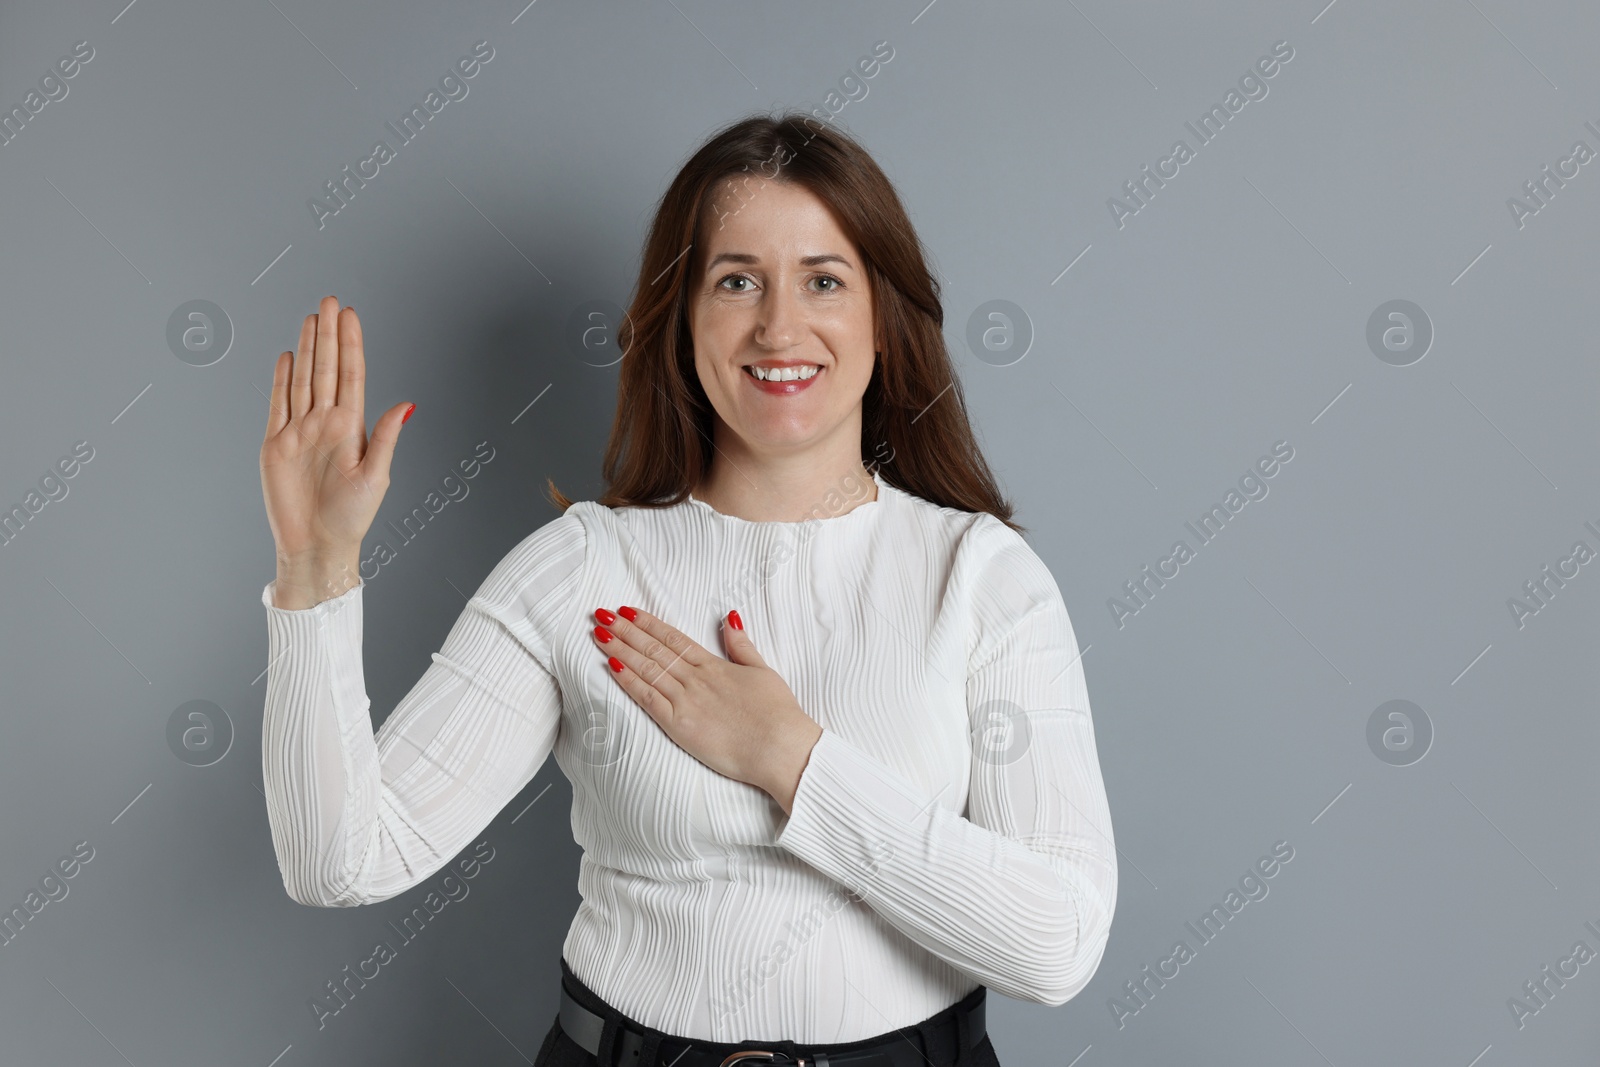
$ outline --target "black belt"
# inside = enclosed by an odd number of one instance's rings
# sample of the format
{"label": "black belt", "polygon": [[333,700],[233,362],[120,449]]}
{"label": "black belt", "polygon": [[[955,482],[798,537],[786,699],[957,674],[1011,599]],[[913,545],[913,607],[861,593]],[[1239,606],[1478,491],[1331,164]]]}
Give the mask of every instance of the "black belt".
{"label": "black belt", "polygon": [[[723,1044],[719,1052],[715,1042],[694,1042],[664,1034],[658,1039],[657,1062],[675,1067],[917,1067],[928,1067],[930,1061],[915,1038],[915,1027],[909,1027],[875,1043],[832,1053],[813,1052],[808,1046],[789,1041],[748,1041],[735,1045]],[[936,1016],[927,1028],[945,1031],[944,1048],[955,1050],[956,1058],[934,1063],[932,1067],[948,1067],[986,1037],[986,989],[981,985],[960,1002]],[[562,986],[558,1019],[561,1028],[571,1039],[591,1054],[598,1055],[606,1019],[580,1005]],[[624,1023],[620,1025],[615,1039],[616,1061],[600,1067],[658,1067],[639,1063],[647,1034]]]}

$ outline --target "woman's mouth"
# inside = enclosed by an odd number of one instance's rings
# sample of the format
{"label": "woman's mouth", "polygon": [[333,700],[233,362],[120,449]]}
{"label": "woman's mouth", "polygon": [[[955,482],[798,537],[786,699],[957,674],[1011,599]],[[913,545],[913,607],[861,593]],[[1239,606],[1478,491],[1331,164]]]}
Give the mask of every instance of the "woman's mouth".
{"label": "woman's mouth", "polygon": [[742,368],[746,377],[755,387],[771,395],[794,395],[809,387],[823,371],[820,365],[801,362],[790,362],[782,364],[750,364]]}

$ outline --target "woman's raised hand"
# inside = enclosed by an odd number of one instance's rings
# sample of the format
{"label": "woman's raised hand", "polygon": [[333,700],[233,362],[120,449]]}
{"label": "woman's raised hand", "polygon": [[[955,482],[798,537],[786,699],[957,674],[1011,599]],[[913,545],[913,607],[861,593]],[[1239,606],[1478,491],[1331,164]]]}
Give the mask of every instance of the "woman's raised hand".
{"label": "woman's raised hand", "polygon": [[297,352],[277,356],[260,464],[267,515],[277,552],[277,582],[273,600],[279,608],[304,608],[339,595],[357,583],[360,547],[389,484],[389,469],[401,426],[414,405],[399,403],[385,412],[375,423],[369,442],[364,423],[365,364],[360,323],[354,310],[328,295],[302,325]]}

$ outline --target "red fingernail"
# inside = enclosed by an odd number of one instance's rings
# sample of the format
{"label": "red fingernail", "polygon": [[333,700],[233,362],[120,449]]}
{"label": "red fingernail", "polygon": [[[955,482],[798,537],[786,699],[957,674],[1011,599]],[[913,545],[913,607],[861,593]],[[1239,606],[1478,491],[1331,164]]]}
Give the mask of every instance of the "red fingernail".
{"label": "red fingernail", "polygon": [[603,624],[610,625],[616,621],[616,616],[606,609],[600,608],[595,611],[596,618]]}
{"label": "red fingernail", "polygon": [[413,402],[408,408],[402,419],[402,424],[409,420],[416,408],[416,406]]}
{"label": "red fingernail", "polygon": [[620,614],[626,619],[631,622],[636,621],[637,615],[637,610],[628,606],[623,606],[618,609]]}
{"label": "red fingernail", "polygon": [[736,630],[743,630],[743,625],[737,610],[730,610],[728,617],[729,624]]}
{"label": "red fingernail", "polygon": [[614,672],[621,672],[624,666],[621,661],[614,657],[610,657],[608,660],[609,665]]}
{"label": "red fingernail", "polygon": [[594,629],[594,634],[600,642],[607,643],[611,641],[613,636],[609,631],[597,625]]}

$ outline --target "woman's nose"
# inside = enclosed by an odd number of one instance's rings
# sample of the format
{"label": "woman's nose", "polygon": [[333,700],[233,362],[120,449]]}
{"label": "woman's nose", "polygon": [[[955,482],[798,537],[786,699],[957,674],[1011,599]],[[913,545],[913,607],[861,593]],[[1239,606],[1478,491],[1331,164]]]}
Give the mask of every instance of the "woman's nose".
{"label": "woman's nose", "polygon": [[779,285],[765,294],[758,308],[756,339],[763,347],[778,350],[790,348],[799,341],[803,323],[803,312],[796,297],[787,291],[787,286]]}

